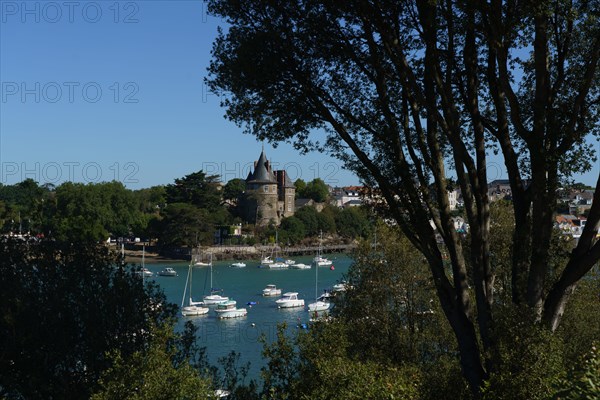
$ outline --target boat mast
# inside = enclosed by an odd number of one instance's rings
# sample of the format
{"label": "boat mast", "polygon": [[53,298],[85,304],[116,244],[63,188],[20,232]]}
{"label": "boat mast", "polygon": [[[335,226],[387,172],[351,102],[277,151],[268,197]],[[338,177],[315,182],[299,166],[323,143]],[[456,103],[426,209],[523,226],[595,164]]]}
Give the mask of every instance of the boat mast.
{"label": "boat mast", "polygon": [[317,302],[318,296],[318,272],[319,268],[318,261],[317,264],[315,266],[315,272],[316,270],[315,276],[316,274],[315,281],[315,302]]}
{"label": "boat mast", "polygon": [[[190,263],[187,276],[182,299],[181,307],[183,307],[185,300],[188,284],[190,281],[190,277],[192,268],[192,264]],[[190,284],[190,299],[191,297],[191,282]]]}
{"label": "boat mast", "polygon": [[143,245],[142,260],[142,281],[144,285],[145,279],[145,245]]}

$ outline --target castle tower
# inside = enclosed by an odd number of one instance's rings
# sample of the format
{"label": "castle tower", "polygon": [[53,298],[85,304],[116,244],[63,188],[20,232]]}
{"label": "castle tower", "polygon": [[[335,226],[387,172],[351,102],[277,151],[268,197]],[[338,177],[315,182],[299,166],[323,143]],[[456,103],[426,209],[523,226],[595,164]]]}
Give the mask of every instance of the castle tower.
{"label": "castle tower", "polygon": [[284,170],[277,171],[273,171],[272,167],[265,154],[263,149],[258,159],[254,164],[254,171],[249,172],[246,182],[246,196],[243,207],[246,220],[253,221],[258,225],[265,225],[272,222],[278,225],[283,217],[287,217],[293,215],[295,210],[294,204],[295,200],[295,187]]}

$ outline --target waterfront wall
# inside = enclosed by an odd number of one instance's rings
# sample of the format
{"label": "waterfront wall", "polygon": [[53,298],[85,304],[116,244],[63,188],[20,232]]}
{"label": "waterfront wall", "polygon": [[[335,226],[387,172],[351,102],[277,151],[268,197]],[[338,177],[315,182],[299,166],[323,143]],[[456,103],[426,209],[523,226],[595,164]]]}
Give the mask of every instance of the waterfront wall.
{"label": "waterfront wall", "polygon": [[[213,260],[245,260],[254,259],[258,260],[265,255],[270,255],[275,252],[273,246],[246,246],[242,245],[236,246],[210,246],[201,248],[200,253],[203,259],[209,254],[213,254]],[[186,247],[165,249],[161,249],[157,246],[146,246],[144,250],[148,253],[155,253],[165,258],[190,261],[191,257],[191,249]],[[295,247],[281,246],[277,246],[275,249],[280,257],[295,256],[302,256],[315,255],[319,249],[318,246],[299,246]],[[338,253],[349,253],[355,248],[355,244],[340,244],[334,245],[323,246],[322,251],[325,254]],[[125,244],[126,251],[142,251],[142,244]]]}

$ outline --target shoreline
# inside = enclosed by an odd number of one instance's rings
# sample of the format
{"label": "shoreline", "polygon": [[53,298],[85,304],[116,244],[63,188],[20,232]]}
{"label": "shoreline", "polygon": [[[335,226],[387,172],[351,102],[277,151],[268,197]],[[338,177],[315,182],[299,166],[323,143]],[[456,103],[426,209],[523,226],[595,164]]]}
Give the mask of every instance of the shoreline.
{"label": "shoreline", "polygon": [[[216,246],[202,249],[201,254],[212,254],[214,261],[260,260],[263,255],[273,253],[273,246],[263,246],[259,247],[249,246],[240,247],[230,246]],[[189,258],[179,257],[172,257],[162,256],[156,252],[146,250],[144,254],[144,261],[152,263],[174,263],[189,262]],[[317,247],[293,247],[279,248],[280,257],[291,257],[313,255],[317,253]],[[356,247],[356,243],[333,246],[327,246],[322,249],[323,254],[348,254]],[[126,248],[124,252],[126,263],[142,264],[142,248],[133,250]],[[119,249],[115,248],[113,250],[119,252]]]}

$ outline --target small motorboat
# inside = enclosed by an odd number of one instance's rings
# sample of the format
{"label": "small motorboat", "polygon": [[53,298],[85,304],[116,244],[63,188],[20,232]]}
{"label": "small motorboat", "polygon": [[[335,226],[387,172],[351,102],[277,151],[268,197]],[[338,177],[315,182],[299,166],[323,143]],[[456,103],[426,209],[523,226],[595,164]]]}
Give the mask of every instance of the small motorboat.
{"label": "small motorboat", "polygon": [[312,266],[302,263],[292,264],[291,267],[293,269],[310,269],[311,267]]}
{"label": "small motorboat", "polygon": [[282,292],[281,289],[277,288],[276,285],[272,284],[268,284],[264,290],[263,288],[262,295],[266,297],[271,296],[280,296]]}
{"label": "small motorboat", "polygon": [[153,273],[148,269],[144,267],[139,271],[136,273],[144,278],[149,277],[153,277]]}
{"label": "small motorboat", "polygon": [[244,308],[236,308],[236,300],[229,300],[217,304],[217,308],[215,310],[217,317],[221,319],[234,318],[242,317],[247,315],[247,310]]}
{"label": "small motorboat", "polygon": [[159,274],[157,275],[162,276],[169,277],[173,277],[177,276],[177,272],[172,268],[170,267],[166,267],[157,273]]}
{"label": "small motorboat", "polygon": [[236,262],[231,264],[231,267],[236,268],[245,268],[246,266],[246,264],[242,262]]}
{"label": "small motorboat", "polygon": [[279,308],[287,308],[300,307],[304,307],[304,300],[298,298],[298,292],[288,292],[284,293],[280,299],[276,300],[276,303]]}

